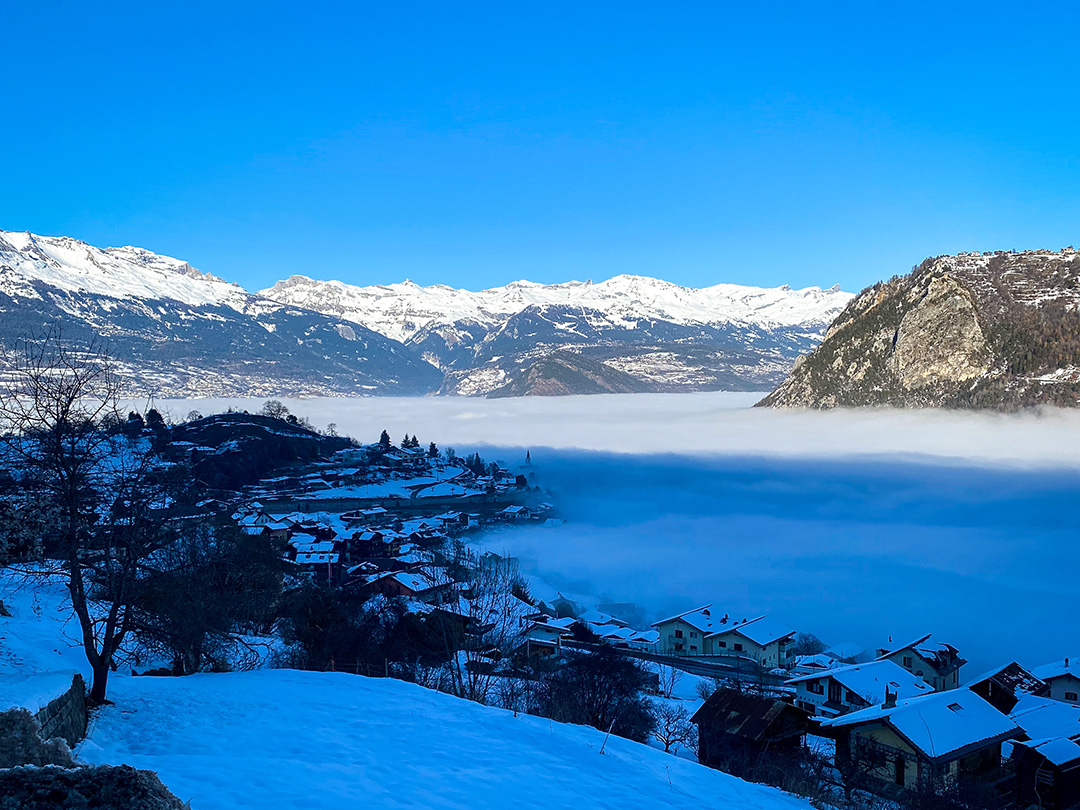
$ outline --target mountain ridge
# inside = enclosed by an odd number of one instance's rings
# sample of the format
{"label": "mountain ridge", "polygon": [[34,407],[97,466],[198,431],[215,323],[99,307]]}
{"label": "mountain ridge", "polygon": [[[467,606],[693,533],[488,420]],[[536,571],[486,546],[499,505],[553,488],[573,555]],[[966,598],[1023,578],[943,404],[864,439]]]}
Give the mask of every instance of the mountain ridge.
{"label": "mountain ridge", "polygon": [[852,296],[836,288],[762,288],[727,284],[695,289],[644,276],[621,275],[599,282],[538,283],[522,280],[477,292],[441,285],[420,286],[410,281],[361,287],[340,282],[319,282],[297,274],[255,294],[184,261],[132,246],[97,248],[71,237],[0,231],[0,340],[8,344],[49,324],[61,324],[75,337],[107,339],[126,375],[158,396],[425,394],[516,395],[618,391],[759,390],[777,382],[798,354],[817,344],[832,318]]}

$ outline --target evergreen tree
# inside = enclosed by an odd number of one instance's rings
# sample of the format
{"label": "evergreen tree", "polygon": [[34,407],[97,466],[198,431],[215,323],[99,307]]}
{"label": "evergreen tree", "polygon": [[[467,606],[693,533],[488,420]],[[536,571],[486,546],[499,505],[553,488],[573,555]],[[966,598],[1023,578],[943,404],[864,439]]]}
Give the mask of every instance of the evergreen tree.
{"label": "evergreen tree", "polygon": [[439,454],[439,450],[435,442],[430,442],[427,454],[429,458],[437,458]]}
{"label": "evergreen tree", "polygon": [[383,430],[380,436],[379,443],[383,448],[388,449],[390,448],[392,443],[389,435],[387,431]]}

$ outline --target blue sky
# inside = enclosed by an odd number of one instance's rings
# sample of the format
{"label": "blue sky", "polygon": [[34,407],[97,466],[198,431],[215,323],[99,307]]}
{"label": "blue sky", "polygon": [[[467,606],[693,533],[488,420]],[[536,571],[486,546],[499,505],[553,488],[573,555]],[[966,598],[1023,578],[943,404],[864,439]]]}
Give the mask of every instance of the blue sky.
{"label": "blue sky", "polygon": [[135,244],[175,256],[254,289],[294,273],[366,284],[404,280],[478,288],[524,278],[546,282],[638,272],[696,287],[721,282],[862,287],[937,254],[973,249],[1060,248],[1080,241],[1080,62],[1074,54],[1080,14],[1075,5],[910,4],[869,7],[862,4],[577,3],[519,4],[91,4],[44,2],[8,7],[0,66],[1,229],[72,235],[100,245]]}

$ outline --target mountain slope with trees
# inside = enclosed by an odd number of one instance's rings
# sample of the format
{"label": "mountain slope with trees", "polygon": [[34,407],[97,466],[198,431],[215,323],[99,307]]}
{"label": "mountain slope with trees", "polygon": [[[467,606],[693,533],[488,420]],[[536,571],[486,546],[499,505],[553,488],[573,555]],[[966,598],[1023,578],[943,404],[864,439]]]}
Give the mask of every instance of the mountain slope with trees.
{"label": "mountain slope with trees", "polygon": [[882,405],[905,407],[949,407],[1012,410],[1026,406],[1044,404],[1074,407],[1080,402],[1080,254],[1071,247],[1059,252],[1045,251],[970,253],[928,259],[907,275],[873,285],[857,296],[832,324],[820,346],[798,361],[786,381],[759,403],[764,406],[825,408]]}

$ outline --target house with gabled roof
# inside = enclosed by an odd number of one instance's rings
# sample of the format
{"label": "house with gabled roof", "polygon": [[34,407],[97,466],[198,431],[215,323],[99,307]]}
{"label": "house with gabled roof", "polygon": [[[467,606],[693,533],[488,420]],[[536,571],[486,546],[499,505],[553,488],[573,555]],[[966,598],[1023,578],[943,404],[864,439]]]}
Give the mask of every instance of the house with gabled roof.
{"label": "house with gabled roof", "polygon": [[1007,713],[1011,713],[1020,699],[1027,695],[1043,696],[1049,694],[1049,688],[1047,684],[1016,662],[1011,662],[979,675],[964,685],[985,699],[1001,711]]}
{"label": "house with gabled roof", "polygon": [[1032,673],[1049,685],[1051,698],[1076,705],[1080,705],[1080,661],[1074,658],[1066,658],[1062,661],[1052,663],[1033,668]]}
{"label": "house with gabled roof", "polygon": [[958,688],[960,684],[959,670],[967,662],[952,645],[934,640],[931,634],[927,634],[908,644],[878,649],[878,660],[890,660],[923,679],[937,691],[945,691]]}
{"label": "house with gabled roof", "polygon": [[705,637],[711,634],[718,626],[719,617],[714,617],[712,605],[708,604],[661,620],[651,625],[659,634],[656,650],[661,654],[697,656],[705,654]]}
{"label": "house with gabled roof", "polygon": [[991,788],[996,781],[1007,782],[1013,776],[1001,768],[1002,743],[1024,736],[1022,729],[1009,717],[969,689],[957,689],[898,700],[892,694],[881,704],[823,722],[822,729],[835,735],[837,741],[836,764],[843,774],[860,776],[868,787],[894,786],[913,791],[933,791],[978,783]]}
{"label": "house with gabled roof", "polygon": [[751,659],[764,669],[780,668],[788,671],[794,664],[794,639],[797,632],[769,616],[764,615],[753,619],[730,623],[726,616],[721,618],[716,629],[706,637],[705,645],[706,653],[714,655],[728,655]]}
{"label": "house with gabled roof", "polygon": [[785,683],[796,688],[795,704],[813,714],[827,718],[833,718],[883,703],[888,695],[910,698],[931,693],[932,689],[925,681],[888,660],[839,667],[790,679]]}
{"label": "house with gabled roof", "polygon": [[690,719],[698,728],[698,758],[700,763],[738,775],[738,764],[747,761],[748,756],[756,759],[765,753],[798,749],[810,726],[809,714],[785,701],[728,688],[719,688],[712,694]]}

